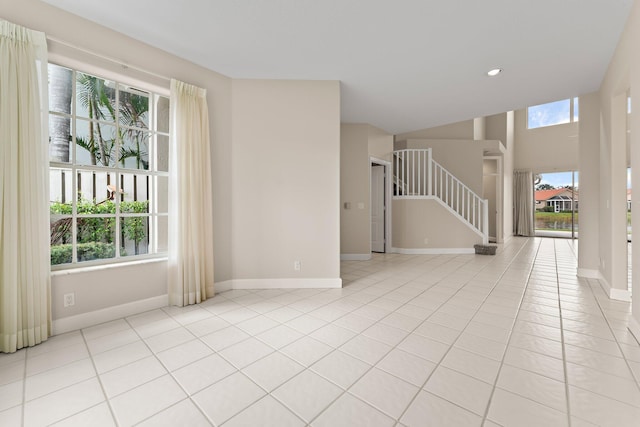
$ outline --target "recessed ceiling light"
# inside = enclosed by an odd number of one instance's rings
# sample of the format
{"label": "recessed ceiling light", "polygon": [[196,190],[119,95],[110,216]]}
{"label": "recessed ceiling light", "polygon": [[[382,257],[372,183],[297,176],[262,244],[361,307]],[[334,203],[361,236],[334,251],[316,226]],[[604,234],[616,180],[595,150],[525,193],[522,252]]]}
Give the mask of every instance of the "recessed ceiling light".
{"label": "recessed ceiling light", "polygon": [[487,75],[490,77],[494,77],[500,74],[503,70],[500,68],[496,68],[487,72]]}

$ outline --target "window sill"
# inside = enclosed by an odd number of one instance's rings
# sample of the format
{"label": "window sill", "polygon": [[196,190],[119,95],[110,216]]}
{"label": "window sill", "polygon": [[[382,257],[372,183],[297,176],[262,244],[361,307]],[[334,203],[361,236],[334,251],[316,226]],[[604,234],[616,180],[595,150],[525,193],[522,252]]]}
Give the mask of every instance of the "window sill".
{"label": "window sill", "polygon": [[123,267],[136,266],[154,263],[165,262],[169,259],[166,257],[161,257],[159,258],[155,258],[131,261],[97,265],[90,266],[76,267],[58,270],[51,271],[51,277],[70,275],[79,273],[83,273],[100,271]]}

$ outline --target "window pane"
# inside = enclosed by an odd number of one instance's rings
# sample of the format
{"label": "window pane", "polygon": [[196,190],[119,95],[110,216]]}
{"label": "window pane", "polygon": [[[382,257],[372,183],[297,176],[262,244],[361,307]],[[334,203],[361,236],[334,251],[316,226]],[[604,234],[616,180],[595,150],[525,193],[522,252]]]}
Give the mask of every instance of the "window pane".
{"label": "window pane", "polygon": [[130,256],[143,254],[147,254],[149,251],[149,217],[127,217],[125,218],[121,218],[121,230],[122,234],[121,241],[121,247],[120,252],[121,256]]}
{"label": "window pane", "polygon": [[115,217],[105,218],[95,218],[79,217],[77,220],[77,248],[78,262],[88,261],[98,259],[106,259],[115,257]]}
{"label": "window pane", "polygon": [[121,174],[121,185],[123,193],[120,205],[121,212],[126,213],[149,213],[149,203],[150,177],[142,174]]}
{"label": "window pane", "polygon": [[[78,214],[115,214],[115,205],[114,201],[116,190],[115,183],[116,179],[115,173],[78,170],[77,175]],[[121,188],[119,194],[123,193]]]}
{"label": "window pane", "polygon": [[579,98],[577,97],[575,98],[573,98],[573,105],[574,103],[573,109],[574,107],[573,114],[573,120],[574,122],[578,122],[579,120]]}
{"label": "window pane", "polygon": [[50,231],[51,253],[51,264],[54,265],[63,264],[72,262],[72,233],[73,221],[71,216],[57,215],[52,214],[50,218]]}
{"label": "window pane", "polygon": [[566,99],[560,101],[534,106],[528,108],[528,128],[530,129],[560,124],[569,123],[570,121],[570,99]]}
{"label": "window pane", "polygon": [[48,77],[49,83],[48,87],[49,107],[49,111],[59,113],[70,115],[73,112],[71,107],[72,103],[73,75],[72,70],[52,64],[48,64]]}
{"label": "window pane", "polygon": [[50,114],[49,117],[49,159],[53,162],[61,162],[68,163],[71,159],[70,153],[71,147],[71,118]]}
{"label": "window pane", "polygon": [[157,137],[157,165],[156,170],[159,171],[168,172],[169,162],[169,136],[159,135]]}
{"label": "window pane", "polygon": [[[72,173],[70,169],[50,168],[50,195],[49,197],[52,214],[60,213],[71,214],[72,192],[73,194],[72,181]],[[68,212],[63,212],[61,206],[62,205],[68,206]]]}
{"label": "window pane", "polygon": [[138,169],[149,170],[149,133],[144,131],[129,129],[122,129],[122,147],[119,158],[120,163],[123,167],[133,169]]}
{"label": "window pane", "polygon": [[156,106],[157,110],[156,113],[157,121],[156,130],[159,132],[169,133],[170,109],[170,105],[169,98],[160,96],[158,96]]}
{"label": "window pane", "polygon": [[76,164],[84,165],[105,166],[114,166],[116,160],[114,155],[115,151],[116,139],[117,134],[115,126],[102,124],[97,122],[81,120],[77,120],[76,125]]}
{"label": "window pane", "polygon": [[76,84],[76,115],[80,117],[110,122],[115,122],[115,82],[106,80],[83,73],[77,73]]}
{"label": "window pane", "polygon": [[145,129],[149,129],[149,94],[131,87],[120,86],[119,103],[120,125],[135,127]]}

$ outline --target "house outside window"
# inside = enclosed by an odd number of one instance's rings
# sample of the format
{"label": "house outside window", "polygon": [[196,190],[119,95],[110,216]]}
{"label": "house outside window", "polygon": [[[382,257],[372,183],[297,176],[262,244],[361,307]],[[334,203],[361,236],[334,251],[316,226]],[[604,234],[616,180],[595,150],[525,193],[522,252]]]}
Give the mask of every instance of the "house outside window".
{"label": "house outside window", "polygon": [[527,107],[527,128],[532,129],[576,122],[579,122],[579,99],[578,97]]}
{"label": "house outside window", "polygon": [[579,202],[578,193],[577,189],[573,190],[570,188],[557,188],[559,189],[537,190],[535,192],[535,207],[536,211],[569,212],[573,210],[577,211]]}
{"label": "house outside window", "polygon": [[50,204],[51,264],[54,269],[83,265],[111,263],[159,256],[167,251],[169,134],[169,99],[165,96],[49,63]]}

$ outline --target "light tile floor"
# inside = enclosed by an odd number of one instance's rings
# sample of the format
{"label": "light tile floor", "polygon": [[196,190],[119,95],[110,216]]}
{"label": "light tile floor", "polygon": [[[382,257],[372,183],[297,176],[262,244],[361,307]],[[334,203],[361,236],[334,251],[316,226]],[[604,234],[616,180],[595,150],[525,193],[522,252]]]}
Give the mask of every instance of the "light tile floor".
{"label": "light tile floor", "polygon": [[371,261],[342,263],[343,290],[273,290],[224,292],[198,306],[157,310],[51,338],[45,344],[0,357],[0,426],[130,426],[269,426],[580,426],[607,425],[619,427],[640,425],[640,346],[626,328],[630,304],[607,300],[597,281],[577,279],[574,243],[566,240],[514,238],[494,256],[432,256],[376,255]]}

